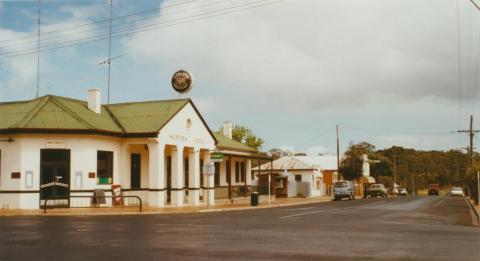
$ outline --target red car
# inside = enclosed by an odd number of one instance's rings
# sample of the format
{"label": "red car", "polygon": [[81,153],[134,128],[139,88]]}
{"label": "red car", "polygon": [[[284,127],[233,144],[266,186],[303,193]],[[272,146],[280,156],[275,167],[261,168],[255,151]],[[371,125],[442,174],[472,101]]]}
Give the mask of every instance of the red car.
{"label": "red car", "polygon": [[439,196],[439,184],[430,184],[429,187],[428,193],[429,197],[430,195],[434,195]]}

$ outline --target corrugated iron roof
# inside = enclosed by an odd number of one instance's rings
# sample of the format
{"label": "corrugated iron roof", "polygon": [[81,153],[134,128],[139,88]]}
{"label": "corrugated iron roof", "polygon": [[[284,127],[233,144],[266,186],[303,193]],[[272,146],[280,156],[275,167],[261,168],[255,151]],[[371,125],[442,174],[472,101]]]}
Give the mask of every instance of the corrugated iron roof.
{"label": "corrugated iron roof", "polygon": [[[299,170],[309,170],[314,169],[313,167],[300,160],[295,156],[287,156],[280,158],[273,161],[273,169],[276,170],[292,169]],[[261,171],[262,170],[270,170],[271,166],[271,164],[269,163],[265,163],[260,166]]]}

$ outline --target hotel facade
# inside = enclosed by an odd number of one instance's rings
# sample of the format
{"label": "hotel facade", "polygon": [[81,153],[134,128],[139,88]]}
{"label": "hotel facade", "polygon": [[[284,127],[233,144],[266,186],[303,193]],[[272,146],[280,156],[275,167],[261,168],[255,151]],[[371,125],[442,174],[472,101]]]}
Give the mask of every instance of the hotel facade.
{"label": "hotel facade", "polygon": [[[212,131],[190,99],[167,100],[101,105],[100,90],[94,89],[89,91],[88,101],[84,101],[50,95],[27,101],[0,103],[0,208],[39,209],[46,199],[55,196],[92,196],[94,189],[102,189],[109,194],[113,185],[119,185],[124,195],[135,195],[140,197],[144,203],[154,207],[214,204],[215,200],[248,196],[258,186],[258,177],[252,174],[252,160],[263,162],[272,159],[245,145],[232,139],[232,124],[227,122],[221,132]],[[203,175],[202,166],[211,160],[210,155],[213,151],[223,153],[222,162],[215,162],[215,175]],[[68,200],[69,207],[75,205]]]}

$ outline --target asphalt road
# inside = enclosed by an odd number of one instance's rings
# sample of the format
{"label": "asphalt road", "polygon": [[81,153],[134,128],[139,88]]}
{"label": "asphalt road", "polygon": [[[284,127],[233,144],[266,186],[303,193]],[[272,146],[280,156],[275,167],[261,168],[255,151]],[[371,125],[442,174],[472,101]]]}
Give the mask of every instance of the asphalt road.
{"label": "asphalt road", "polygon": [[473,226],[470,211],[465,199],[444,197],[409,197],[400,199],[369,199],[352,201],[328,202],[291,207],[253,210],[188,214],[118,216],[36,217],[0,217],[0,260],[283,260],[480,260],[480,228]]}

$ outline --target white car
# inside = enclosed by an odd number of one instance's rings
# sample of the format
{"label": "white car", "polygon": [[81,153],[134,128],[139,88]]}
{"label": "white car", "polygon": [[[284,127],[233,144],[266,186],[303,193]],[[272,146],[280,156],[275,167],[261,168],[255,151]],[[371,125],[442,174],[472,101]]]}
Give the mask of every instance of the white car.
{"label": "white car", "polygon": [[462,188],[458,187],[453,187],[450,192],[450,194],[452,197],[455,196],[464,197],[464,192]]}
{"label": "white car", "polygon": [[404,188],[400,188],[398,192],[398,195],[403,196],[407,196],[408,195],[408,191]]}

